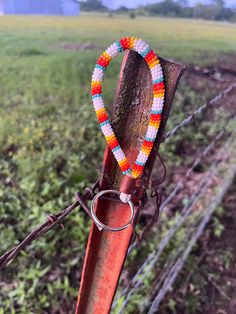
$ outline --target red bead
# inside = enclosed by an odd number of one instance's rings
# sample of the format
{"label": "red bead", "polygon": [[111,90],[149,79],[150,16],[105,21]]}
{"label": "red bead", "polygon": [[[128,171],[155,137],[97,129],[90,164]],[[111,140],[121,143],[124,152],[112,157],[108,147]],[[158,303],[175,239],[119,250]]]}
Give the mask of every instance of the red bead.
{"label": "red bead", "polygon": [[152,51],[154,50],[150,50],[146,56],[145,55],[145,60],[148,61],[149,61],[153,58],[156,58],[156,54]]}
{"label": "red bead", "polygon": [[152,148],[153,144],[153,142],[151,141],[144,140],[143,145],[143,147]]}
{"label": "red bead", "polygon": [[97,60],[97,64],[101,66],[106,67],[109,65],[110,61],[105,58],[104,56],[99,56],[101,57]]}
{"label": "red bead", "polygon": [[151,114],[150,117],[150,121],[160,121],[161,119],[161,114]]}
{"label": "red bead", "polygon": [[92,87],[91,91],[92,95],[99,94],[103,93],[102,92],[102,86],[98,86],[96,87]]}
{"label": "red bead", "polygon": [[105,112],[101,114],[98,116],[98,119],[101,124],[102,123],[106,121],[107,119],[108,121],[108,116]]}
{"label": "red bead", "polygon": [[160,83],[153,84],[153,89],[154,93],[155,91],[159,91],[163,90],[164,92],[164,83],[162,82]]}
{"label": "red bead", "polygon": [[112,149],[113,149],[118,146],[119,146],[119,144],[116,138],[114,138],[112,142],[109,143],[109,147]]}
{"label": "red bead", "polygon": [[132,169],[132,171],[137,172],[142,172],[142,171],[144,167],[145,166],[140,165],[135,163]]}

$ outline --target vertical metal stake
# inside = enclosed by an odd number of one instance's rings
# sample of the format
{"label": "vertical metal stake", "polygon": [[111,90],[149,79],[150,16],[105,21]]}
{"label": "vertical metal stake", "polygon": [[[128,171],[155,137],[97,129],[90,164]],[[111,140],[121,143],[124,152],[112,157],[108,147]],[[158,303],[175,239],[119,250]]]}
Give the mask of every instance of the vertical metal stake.
{"label": "vertical metal stake", "polygon": [[[99,231],[97,227],[93,223],[88,240],[76,310],[76,314],[104,314],[109,313],[121,272],[126,256],[132,233],[132,228],[131,226],[124,230],[119,232]],[[133,51],[127,51],[122,62],[118,84],[112,110],[112,125],[119,141],[127,157],[132,165],[137,155],[145,135],[149,117],[149,112],[152,101],[152,84],[150,72],[143,58]],[[165,76],[166,88],[165,105],[163,113],[161,125],[154,148],[146,166],[144,175],[146,179],[150,177],[157,151],[161,141],[178,81],[182,73],[185,68],[182,64],[176,63],[160,58],[163,68]],[[96,214],[102,222],[111,226],[120,226],[125,224],[129,219],[130,212],[129,207],[125,204],[116,203],[109,200],[99,199],[96,208]],[[101,189],[112,189],[119,190],[122,175],[110,149],[106,147],[104,155],[103,168],[100,183]],[[139,186],[140,194],[144,193],[143,192],[140,179]]]}

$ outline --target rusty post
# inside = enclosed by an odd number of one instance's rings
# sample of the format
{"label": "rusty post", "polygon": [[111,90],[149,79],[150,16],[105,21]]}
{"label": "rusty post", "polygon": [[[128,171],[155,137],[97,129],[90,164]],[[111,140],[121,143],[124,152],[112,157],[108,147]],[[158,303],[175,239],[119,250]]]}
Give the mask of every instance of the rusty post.
{"label": "rusty post", "polygon": [[[104,314],[109,313],[128,248],[132,234],[132,226],[120,232],[100,231],[93,223],[88,240],[76,310],[76,314]],[[149,118],[149,112],[152,101],[152,89],[150,72],[143,58],[133,51],[127,51],[122,62],[118,84],[112,110],[112,125],[119,141],[132,166],[142,143],[146,130]],[[161,124],[155,145],[147,164],[145,168],[143,179],[137,185],[141,196],[143,192],[143,186],[150,176],[154,163],[157,151],[161,141],[178,81],[185,67],[182,64],[176,63],[160,58],[161,63],[164,71],[166,86],[165,104]],[[129,219],[129,207],[125,204],[103,199],[99,199],[96,208],[96,213],[100,220],[111,226],[120,226],[126,223]],[[100,184],[100,189],[112,189],[119,190],[121,182],[122,174],[112,153],[107,146],[104,155],[103,166]],[[135,206],[135,212],[139,208]]]}

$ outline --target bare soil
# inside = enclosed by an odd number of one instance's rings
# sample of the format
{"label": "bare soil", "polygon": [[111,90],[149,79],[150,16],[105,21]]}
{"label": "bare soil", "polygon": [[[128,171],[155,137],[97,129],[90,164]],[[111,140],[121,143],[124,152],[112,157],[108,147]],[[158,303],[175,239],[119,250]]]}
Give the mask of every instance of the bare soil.
{"label": "bare soil", "polygon": [[94,43],[88,42],[86,42],[81,44],[71,43],[63,43],[58,47],[64,50],[73,51],[82,51],[91,50],[102,49],[102,47],[92,44]]}

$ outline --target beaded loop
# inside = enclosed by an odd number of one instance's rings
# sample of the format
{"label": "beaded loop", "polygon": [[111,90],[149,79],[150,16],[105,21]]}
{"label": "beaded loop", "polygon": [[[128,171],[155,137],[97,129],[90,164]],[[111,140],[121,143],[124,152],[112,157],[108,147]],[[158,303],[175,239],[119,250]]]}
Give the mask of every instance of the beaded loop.
{"label": "beaded loop", "polygon": [[[132,37],[126,37],[115,42],[104,51],[98,59],[92,75],[91,90],[93,104],[103,133],[109,146],[113,153],[124,175],[130,175],[135,178],[141,177],[146,162],[154,144],[161,121],[161,115],[164,103],[165,86],[164,81],[162,68],[157,56],[143,40]],[[108,115],[104,106],[102,91],[102,83],[104,72],[112,59],[121,52],[127,49],[133,50],[140,54],[144,59],[148,65],[151,72],[153,92],[153,101],[150,113],[150,119],[145,138],[142,144],[142,147],[132,168],[131,167],[124,153],[117,140],[111,125]]]}

